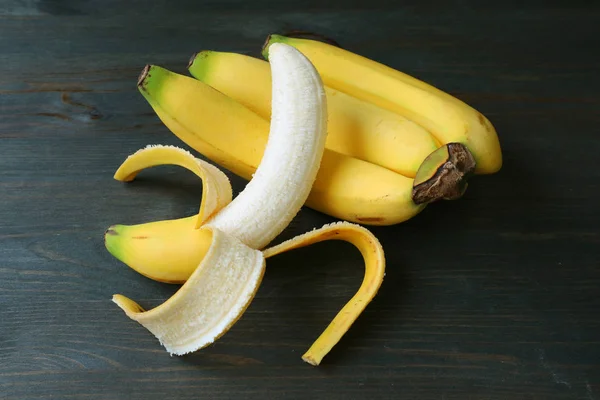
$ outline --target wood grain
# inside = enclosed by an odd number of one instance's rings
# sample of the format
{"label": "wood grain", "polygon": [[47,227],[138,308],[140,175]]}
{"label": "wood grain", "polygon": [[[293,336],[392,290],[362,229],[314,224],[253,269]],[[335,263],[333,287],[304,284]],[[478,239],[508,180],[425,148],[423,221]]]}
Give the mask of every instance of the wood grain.
{"label": "wood grain", "polygon": [[[281,2],[195,1],[4,0],[0,14],[0,399],[280,399],[284,398],[369,399],[600,399],[600,286],[599,131],[600,5],[590,1],[509,1],[486,5],[474,1],[413,3],[382,1]],[[266,34],[294,29],[311,30],[332,37],[349,49],[419,77],[467,101],[491,119],[499,133],[506,160],[499,174],[472,179],[464,199],[432,205],[416,218],[398,226],[372,229],[386,248],[388,271],[379,295],[318,369],[303,363],[299,358],[358,286],[363,275],[360,254],[346,243],[322,243],[270,259],[264,282],[246,314],[225,337],[207,349],[185,357],[170,357],[148,332],[128,318],[109,300],[114,292],[125,294],[150,307],[169,297],[178,287],[147,280],[109,256],[101,238],[108,225],[179,217],[195,213],[201,188],[197,179],[179,168],[165,167],[144,171],[136,181],[125,185],[111,179],[115,169],[128,154],[149,143],[181,144],[161,123],[135,88],[137,74],[146,63],[154,63],[184,74],[188,57],[197,50],[212,49],[257,55]],[[334,220],[305,208],[277,242]],[[230,174],[236,193],[246,183]]]}

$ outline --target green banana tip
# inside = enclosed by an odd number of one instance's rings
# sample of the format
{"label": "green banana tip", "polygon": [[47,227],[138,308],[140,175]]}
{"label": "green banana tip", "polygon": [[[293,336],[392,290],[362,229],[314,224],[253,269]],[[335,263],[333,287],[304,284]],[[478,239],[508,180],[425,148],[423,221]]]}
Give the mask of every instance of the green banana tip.
{"label": "green banana tip", "polygon": [[214,52],[210,50],[202,50],[202,51],[194,53],[191,57],[188,63],[187,68],[191,75],[196,79],[200,81],[204,81],[205,80],[210,69],[210,65],[209,56]]}
{"label": "green banana tip", "polygon": [[197,56],[198,56],[199,52],[195,52],[197,53],[193,53],[189,60],[186,68],[189,70],[193,65],[195,61]]}
{"label": "green banana tip", "polygon": [[143,88],[145,85],[146,78],[149,76],[149,72],[151,68],[151,65],[147,64],[148,65],[145,65],[140,74],[138,78],[137,85],[139,88]]}
{"label": "green banana tip", "polygon": [[268,49],[271,44],[276,43],[285,43],[286,39],[286,37],[281,35],[275,34],[269,34],[262,48],[261,54],[267,61],[268,59]]}
{"label": "green banana tip", "polygon": [[159,66],[148,64],[142,70],[138,78],[137,86],[138,90],[153,108],[155,105],[157,100],[156,98],[162,89],[164,78],[171,72]]}
{"label": "green banana tip", "polygon": [[124,226],[122,225],[112,225],[105,231],[104,238],[104,243],[107,250],[116,258],[120,260],[122,259],[122,253],[120,243],[121,234],[123,230]]}
{"label": "green banana tip", "polygon": [[151,82],[161,81],[163,77],[173,73],[172,72],[158,65],[146,64],[142,70],[138,78],[137,85],[139,90],[143,92],[148,92]]}

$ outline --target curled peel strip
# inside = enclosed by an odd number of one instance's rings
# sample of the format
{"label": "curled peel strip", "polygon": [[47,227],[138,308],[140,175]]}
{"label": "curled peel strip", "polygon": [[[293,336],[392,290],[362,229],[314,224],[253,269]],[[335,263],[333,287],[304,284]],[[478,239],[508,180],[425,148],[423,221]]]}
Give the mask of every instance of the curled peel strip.
{"label": "curled peel strip", "polygon": [[202,179],[203,187],[199,213],[194,228],[199,228],[212,216],[232,201],[232,188],[228,177],[219,169],[213,165],[195,157],[185,150],[174,146],[156,145],[149,145],[128,157],[121,165],[114,175],[115,180],[131,182],[141,170],[160,165],[176,165],[186,168]]}
{"label": "curled peel strip", "polygon": [[324,356],[334,347],[367,306],[377,293],[383,281],[385,273],[385,257],[383,248],[377,238],[368,230],[362,226],[347,222],[337,222],[295,237],[276,246],[267,249],[263,252],[265,259],[290,250],[307,246],[316,243],[329,240],[342,240],[353,244],[361,253],[365,262],[365,272],[363,281],[357,292],[336,316],[325,330],[302,357],[303,360],[312,365],[319,365]]}

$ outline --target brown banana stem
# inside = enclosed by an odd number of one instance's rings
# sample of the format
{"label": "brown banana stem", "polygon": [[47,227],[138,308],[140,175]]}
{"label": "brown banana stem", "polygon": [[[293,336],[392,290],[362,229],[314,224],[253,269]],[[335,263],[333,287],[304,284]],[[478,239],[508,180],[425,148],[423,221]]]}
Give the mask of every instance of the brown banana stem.
{"label": "brown banana stem", "polygon": [[443,146],[428,156],[421,165],[417,173],[414,183],[412,195],[413,201],[417,204],[430,203],[441,199],[448,200],[454,200],[460,198],[466,190],[467,186],[467,181],[474,171],[476,164],[475,160],[473,156],[466,146],[460,143],[450,143]]}

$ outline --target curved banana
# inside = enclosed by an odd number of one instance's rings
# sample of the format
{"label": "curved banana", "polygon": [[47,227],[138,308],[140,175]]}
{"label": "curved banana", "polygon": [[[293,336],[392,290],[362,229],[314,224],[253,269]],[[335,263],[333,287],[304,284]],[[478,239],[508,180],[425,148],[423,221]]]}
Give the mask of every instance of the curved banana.
{"label": "curved banana", "polygon": [[417,123],[433,134],[441,144],[456,142],[462,143],[471,151],[476,162],[475,172],[479,174],[490,174],[498,171],[502,165],[502,154],[496,131],[488,119],[473,108],[456,98],[420,80],[377,62],[332,45],[319,41],[275,35],[270,35],[265,44],[262,55],[267,59],[272,43],[285,43],[295,47],[308,57],[320,73],[325,85],[360,99],[374,104],[404,116]]}
{"label": "curved banana", "polygon": [[[326,148],[381,166],[408,177],[414,178],[419,167],[425,158],[439,147],[431,134],[415,123],[400,115],[326,86],[328,110],[328,132]],[[242,54],[213,51],[201,51],[193,56],[187,68],[191,75],[242,104],[266,120],[270,119],[271,107],[271,76],[268,62]]]}
{"label": "curved banana", "polygon": [[[152,107],[160,119],[178,138],[210,160],[247,180],[251,179],[263,157],[269,130],[269,121],[262,118],[246,107],[208,85],[195,79],[171,72],[160,67],[152,66],[140,82],[140,91]],[[352,222],[371,225],[391,225],[410,219],[420,212],[426,205],[416,205],[412,200],[413,180],[383,167],[327,149],[325,149],[317,175],[306,203],[309,207],[335,217]],[[282,160],[280,167],[285,166]]]}
{"label": "curved banana", "polygon": [[[105,245],[112,255],[141,274],[154,280],[169,283],[183,283],[191,276],[204,257],[210,246],[211,237],[208,231],[203,229],[196,229],[197,221],[201,218],[200,214],[183,218],[145,223],[134,225],[112,225],[105,234]],[[177,165],[195,172],[199,176],[207,176],[207,172],[197,172],[197,168],[203,168],[204,163],[186,151],[172,146],[149,146],[128,157],[115,174],[116,180],[131,180],[142,168],[168,164]],[[206,196],[216,196],[218,191],[203,191],[203,201],[216,202]],[[218,214],[225,209],[218,209],[214,211]],[[359,191],[359,187],[347,189]],[[201,227],[210,226],[210,221]],[[218,203],[224,205],[226,200]],[[272,249],[268,254],[274,254]]]}

